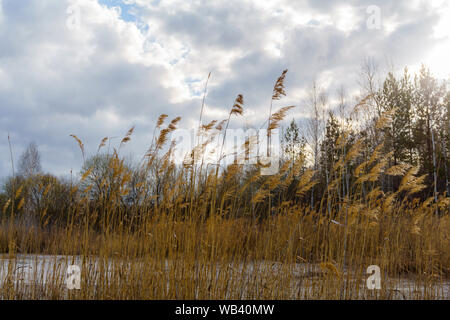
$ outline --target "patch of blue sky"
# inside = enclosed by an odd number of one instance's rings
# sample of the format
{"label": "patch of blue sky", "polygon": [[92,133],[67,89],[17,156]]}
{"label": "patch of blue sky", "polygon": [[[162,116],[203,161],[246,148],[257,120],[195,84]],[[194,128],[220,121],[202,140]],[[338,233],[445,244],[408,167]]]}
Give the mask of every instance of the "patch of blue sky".
{"label": "patch of blue sky", "polygon": [[[135,23],[142,33],[147,33],[149,29],[149,25],[142,20],[139,11],[139,6],[135,4],[132,0],[97,0],[102,5],[104,5],[109,8],[120,8],[120,16],[123,21]],[[157,5],[159,2],[159,0],[151,2],[153,5]]]}
{"label": "patch of blue sky", "polygon": [[[188,48],[184,48],[182,49],[183,53],[178,58],[172,59],[168,64],[175,65],[181,61],[186,59],[190,52],[190,49]],[[192,80],[191,82],[193,82]]]}
{"label": "patch of blue sky", "polygon": [[139,13],[138,9],[135,4],[131,3],[130,1],[122,0],[98,0],[99,3],[108,7],[109,8],[120,8],[120,12],[121,18],[122,19],[127,22],[135,22],[135,23],[139,22]]}
{"label": "patch of blue sky", "polygon": [[[198,97],[202,95],[203,93],[204,92],[200,89],[198,89],[198,83],[205,79],[193,78],[190,77],[186,79],[185,82],[188,86],[190,92],[193,97]],[[195,88],[196,86],[197,88],[197,89]]]}

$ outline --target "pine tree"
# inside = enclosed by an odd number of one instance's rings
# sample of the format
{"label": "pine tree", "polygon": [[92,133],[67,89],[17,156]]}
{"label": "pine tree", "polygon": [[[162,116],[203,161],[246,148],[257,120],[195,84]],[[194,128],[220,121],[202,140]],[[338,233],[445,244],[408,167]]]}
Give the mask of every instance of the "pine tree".
{"label": "pine tree", "polygon": [[445,117],[445,108],[444,98],[446,94],[446,89],[444,84],[439,84],[438,80],[433,77],[428,69],[422,66],[419,75],[415,77],[414,86],[414,109],[416,116],[414,128],[414,143],[418,149],[421,172],[428,175],[428,182],[431,187],[434,183],[434,176],[437,176],[437,167],[432,157],[436,158],[437,146],[441,145],[440,141],[434,141],[435,148],[433,148],[433,139],[443,135],[432,135],[437,131],[442,133],[445,129],[440,127],[441,120]]}
{"label": "pine tree", "polygon": [[283,151],[287,161],[295,162],[297,161],[301,161],[305,159],[305,155],[306,141],[304,137],[300,136],[299,128],[297,124],[293,118],[289,126],[285,131],[283,138],[284,142]]}

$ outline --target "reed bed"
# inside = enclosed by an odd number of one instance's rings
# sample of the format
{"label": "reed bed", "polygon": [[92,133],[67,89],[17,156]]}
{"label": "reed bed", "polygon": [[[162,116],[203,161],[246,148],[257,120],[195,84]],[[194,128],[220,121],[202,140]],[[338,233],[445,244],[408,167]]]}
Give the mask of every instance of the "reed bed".
{"label": "reed bed", "polygon": [[[128,131],[117,149],[110,153],[100,153],[105,147],[107,139],[102,140],[93,161],[87,161],[82,140],[73,135],[82,152],[84,165],[80,180],[68,189],[65,209],[51,216],[46,201],[56,187],[56,182],[50,180],[38,187],[43,204],[33,211],[27,210],[26,181],[16,187],[14,196],[4,205],[0,233],[0,298],[5,299],[449,299],[450,251],[450,218],[448,214],[449,198],[444,195],[436,199],[415,199],[414,194],[423,189],[423,177],[417,176],[417,169],[410,166],[387,166],[387,155],[380,153],[381,147],[363,160],[361,140],[346,148],[347,136],[343,134],[337,144],[342,150],[339,159],[330,165],[329,181],[321,198],[312,207],[307,199],[317,183],[314,171],[305,167],[304,159],[283,162],[278,173],[267,177],[259,174],[264,165],[222,164],[222,149],[215,167],[201,162],[211,136],[226,129],[231,119],[242,115],[244,102],[239,94],[227,119],[201,125],[201,140],[181,166],[170,161],[175,144],[169,139],[181,119],[176,117],[165,126],[168,116],[164,114],[158,119],[153,142],[138,169],[132,171],[120,154],[121,147],[131,140],[134,128]],[[68,290],[65,284],[67,265],[78,264],[81,270],[81,290]],[[366,268],[371,265],[380,265],[382,278],[381,290],[368,290],[366,286]],[[386,174],[402,178],[397,191],[385,193],[380,188],[380,181]],[[275,130],[291,106],[272,113],[272,104],[267,131]],[[272,103],[284,95],[284,72],[276,82]],[[240,151],[245,159],[252,147],[252,140],[248,139]],[[38,223],[27,223],[28,214]],[[386,121],[387,115],[377,125],[382,127]],[[156,180],[147,179],[152,173]]]}

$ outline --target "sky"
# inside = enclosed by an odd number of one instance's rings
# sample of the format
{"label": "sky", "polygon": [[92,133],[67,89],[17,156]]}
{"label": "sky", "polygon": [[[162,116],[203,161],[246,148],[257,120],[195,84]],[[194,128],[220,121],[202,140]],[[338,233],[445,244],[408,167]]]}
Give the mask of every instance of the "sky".
{"label": "sky", "polygon": [[63,176],[79,170],[82,163],[80,150],[70,135],[75,134],[84,142],[87,154],[95,154],[102,137],[116,137],[110,140],[115,147],[131,126],[136,126],[132,139],[121,152],[140,158],[150,145],[156,120],[160,114],[168,114],[169,118],[182,117],[179,127],[191,129],[197,126],[206,78],[211,71],[204,112],[204,121],[226,118],[236,96],[244,94],[244,116],[231,120],[234,127],[259,126],[267,119],[274,82],[284,69],[289,69],[285,82],[287,96],[274,104],[274,109],[289,105],[297,105],[288,115],[288,120],[308,117],[304,102],[308,89],[315,80],[329,94],[331,103],[338,89],[343,86],[351,99],[358,90],[358,75],[363,59],[373,59],[380,67],[381,74],[391,71],[400,72],[406,66],[414,73],[424,62],[436,77],[448,80],[450,72],[450,1],[386,0],[275,0],[271,1],[249,0],[203,1],[167,0],[0,0],[0,178],[12,174],[8,139],[10,135],[15,162],[31,141],[39,146],[44,171]]}

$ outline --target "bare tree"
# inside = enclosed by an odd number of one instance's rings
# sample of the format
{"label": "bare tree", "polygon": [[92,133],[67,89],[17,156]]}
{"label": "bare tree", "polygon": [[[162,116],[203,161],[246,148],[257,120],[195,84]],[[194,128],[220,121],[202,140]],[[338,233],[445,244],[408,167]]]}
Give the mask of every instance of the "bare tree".
{"label": "bare tree", "polygon": [[[306,132],[305,136],[310,147],[312,151],[312,154],[314,170],[317,170],[318,166],[319,152],[319,145],[323,134],[324,120],[324,111],[327,107],[327,103],[328,99],[326,93],[314,82],[310,90],[308,98],[306,102],[306,106],[310,114],[309,118],[306,124]],[[311,192],[311,206],[313,206],[314,200],[314,187]]]}
{"label": "bare tree", "polygon": [[26,149],[22,154],[20,158],[19,165],[19,174],[25,177],[30,177],[42,171],[39,151],[37,146],[35,142],[31,142]]}
{"label": "bare tree", "polygon": [[[363,100],[366,102],[359,106],[360,115],[363,117],[363,121],[367,124],[375,118],[380,117],[382,113],[382,108],[380,98],[377,93],[380,87],[379,70],[379,66],[376,61],[372,58],[365,58],[361,64],[359,78],[358,82],[361,90],[361,95],[359,98],[360,101]],[[354,112],[358,110],[353,110]]]}

